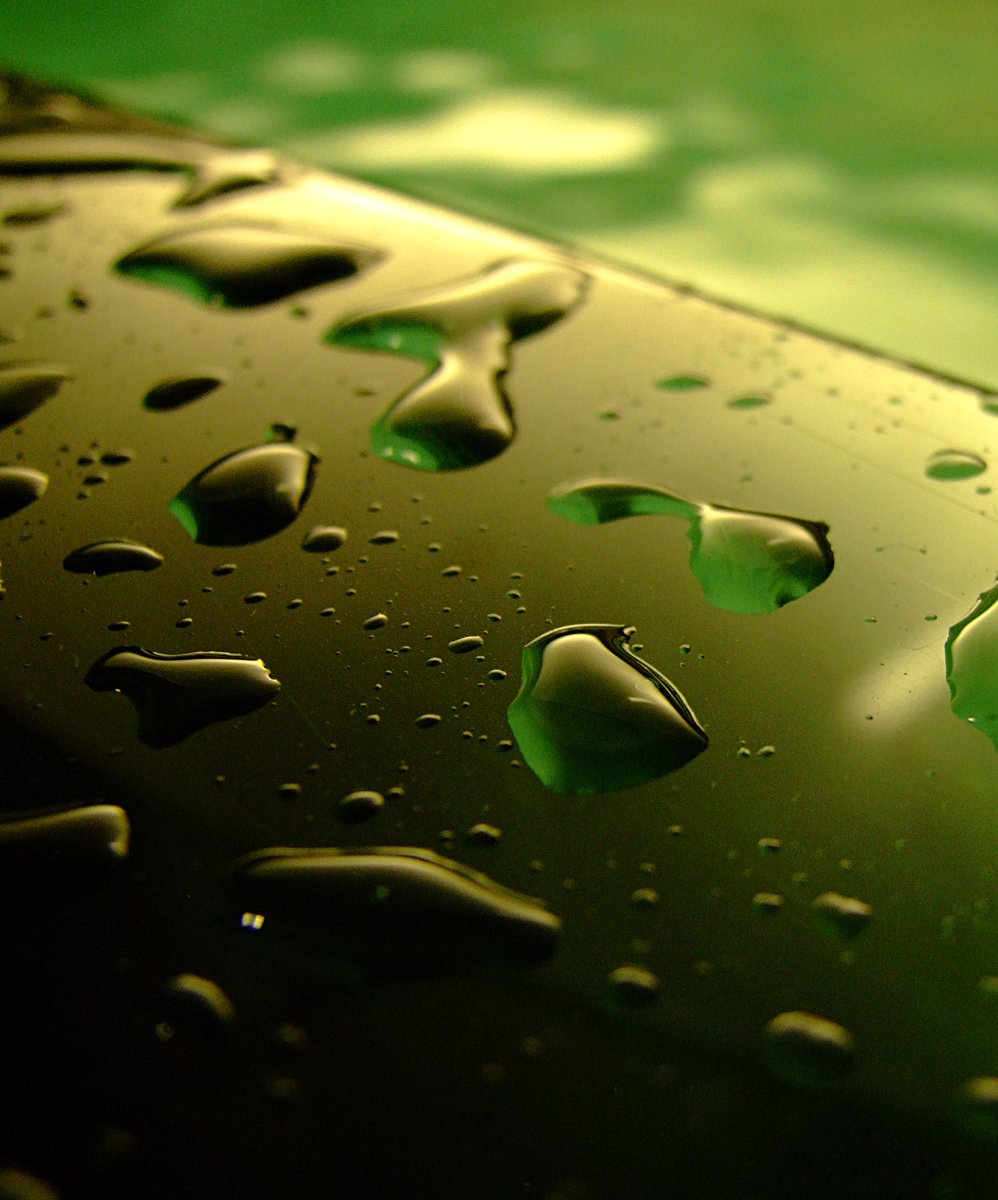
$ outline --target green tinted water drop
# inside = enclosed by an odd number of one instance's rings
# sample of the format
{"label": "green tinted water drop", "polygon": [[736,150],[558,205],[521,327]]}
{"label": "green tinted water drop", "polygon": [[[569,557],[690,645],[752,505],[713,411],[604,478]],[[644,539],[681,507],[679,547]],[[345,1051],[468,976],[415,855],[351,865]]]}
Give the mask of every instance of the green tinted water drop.
{"label": "green tinted water drop", "polygon": [[699,390],[709,386],[709,380],[703,376],[693,375],[678,375],[659,379],[654,386],[660,390],[674,392],[687,392]]}
{"label": "green tinted water drop", "polygon": [[612,625],[575,625],[553,630],[529,643],[523,651],[521,690],[508,709],[508,720],[525,761],[548,788],[558,792],[597,793],[635,786],[682,767],[707,747],[707,736],[683,696],[668,679],[631,652],[627,643],[632,630]]}
{"label": "green tinted water drop", "polygon": [[727,403],[728,408],[736,410],[749,410],[768,406],[772,402],[768,396],[756,394],[748,394],[731,399]]}
{"label": "green tinted water drop", "polygon": [[356,246],[330,242],[278,228],[254,223],[231,221],[225,224],[188,228],[153,239],[121,258],[115,268],[123,275],[176,290],[204,304],[236,308],[251,307],[280,301],[301,291],[351,276],[377,259],[375,252]]}
{"label": "green tinted water drop", "polygon": [[980,595],[972,610],[949,630],[945,650],[947,679],[950,687],[952,711],[985,733],[998,750],[998,584]]}
{"label": "green tinted water drop", "polygon": [[591,479],[559,486],[549,494],[547,502],[552,511],[579,524],[601,524],[631,516],[655,514],[681,517],[689,522],[690,565],[708,600],[724,610],[742,614],[769,613],[807,594],[827,579],[835,562],[825,523],[693,502],[653,485],[610,479]]}
{"label": "green tinted water drop", "polygon": [[942,481],[957,481],[975,477],[987,470],[987,462],[976,454],[965,451],[946,449],[930,455],[926,462],[925,473],[929,478]]}
{"label": "green tinted water drop", "polygon": [[552,263],[512,260],[496,264],[482,274],[400,299],[395,306],[353,316],[326,333],[326,343],[349,348],[388,352],[424,361],[430,370],[417,384],[401,394],[371,428],[371,448],[382,458],[421,470],[434,471],[454,470],[480,464],[503,452],[516,434],[512,407],[504,386],[512,343],[541,331],[570,312],[579,303],[587,278],[573,268]]}

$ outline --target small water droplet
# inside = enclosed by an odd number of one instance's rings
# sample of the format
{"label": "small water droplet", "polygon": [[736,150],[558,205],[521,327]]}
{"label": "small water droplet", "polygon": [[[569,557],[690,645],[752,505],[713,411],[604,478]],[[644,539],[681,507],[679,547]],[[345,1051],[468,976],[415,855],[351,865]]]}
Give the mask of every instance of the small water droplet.
{"label": "small water droplet", "polygon": [[553,512],[578,524],[593,525],[648,514],[677,516],[689,521],[690,567],[709,601],[727,611],[743,614],[769,613],[815,589],[829,577],[835,561],[827,538],[828,526],[823,523],[690,501],[656,486],[611,479],[592,479],[559,486],[550,493],[546,502]]}
{"label": "small water droplet", "polygon": [[826,929],[842,938],[852,938],[864,930],[872,918],[872,906],[858,899],[847,897],[835,892],[826,892],[818,896],[813,902],[812,906],[819,921]]}
{"label": "small water droplet", "polygon": [[848,1074],[854,1064],[854,1045],[852,1035],[839,1024],[807,1012],[792,1011],[779,1014],[768,1023],[764,1032],[766,1060],[773,1073],[789,1083],[810,1087],[833,1084]]}
{"label": "small water droplet", "polygon": [[648,969],[635,965],[623,965],[613,970],[607,979],[615,1000],[630,1006],[642,1006],[651,1003],[655,998],[660,988],[660,982],[657,976]]}
{"label": "small water droplet", "polygon": [[945,647],[946,675],[951,694],[951,708],[954,713],[982,731],[998,749],[998,584],[980,595],[971,612],[950,628]]}
{"label": "small water droplet", "polygon": [[66,366],[43,363],[0,363],[0,429],[6,428],[17,423],[58,393],[65,382],[74,377]]}
{"label": "small water droplet", "polygon": [[497,682],[501,681],[507,678],[507,672],[499,668],[494,668],[487,673],[487,678],[492,681]]}
{"label": "small water droplet", "polygon": [[785,901],[783,896],[775,893],[761,892],[755,895],[752,900],[753,908],[759,911],[769,913],[775,913],[781,911],[784,906]]}
{"label": "small water droplet", "polygon": [[133,451],[129,449],[115,449],[102,452],[100,462],[106,466],[118,466],[125,465],[133,461],[135,456]]}
{"label": "small water droplet", "polygon": [[925,474],[930,478],[943,481],[957,481],[975,477],[987,470],[987,462],[975,453],[951,449],[937,451],[928,457],[925,466]]}
{"label": "small water droplet", "polygon": [[655,907],[659,902],[660,897],[658,891],[652,888],[647,887],[644,887],[633,890],[631,897],[631,902],[635,907],[642,908],[648,908]]}
{"label": "small water droplet", "polygon": [[772,837],[763,837],[758,839],[757,843],[757,847],[761,853],[769,855],[778,853],[782,848],[783,843],[780,839]]}
{"label": "small water droplet", "polygon": [[363,623],[364,630],[373,631],[385,627],[388,623],[388,617],[384,612],[379,612],[366,619]]}
{"label": "small water droplet", "polygon": [[267,593],[259,590],[247,594],[244,598],[244,603],[251,605],[261,603],[267,600]]}
{"label": "small water droplet", "polygon": [[223,378],[213,375],[176,376],[165,380],[152,387],[146,394],[142,403],[147,410],[160,412],[175,410],[203,397],[223,385]]}
{"label": "small water droplet", "polygon": [[469,827],[464,839],[470,844],[485,847],[495,846],[501,839],[503,833],[497,826],[482,822]]}
{"label": "small water droplet", "polygon": [[957,1098],[957,1113],[965,1127],[991,1141],[998,1141],[998,1076],[978,1076],[966,1080],[960,1089]]}
{"label": "small water droplet", "polygon": [[63,567],[68,571],[80,574],[92,574],[100,576],[138,570],[147,572],[162,566],[163,557],[148,546],[123,539],[111,539],[88,544],[73,551],[64,558]]}
{"label": "small water droplet", "polygon": [[480,648],[484,645],[484,640],[481,636],[475,635],[470,635],[455,639],[447,644],[448,650],[455,654],[465,654]]}
{"label": "small water droplet", "polygon": [[435,471],[460,469],[487,462],[507,448],[515,434],[513,411],[504,387],[512,343],[541,331],[565,316],[580,302],[587,280],[578,270],[559,264],[512,260],[498,263],[481,274],[399,300],[396,305],[348,318],[325,335],[328,344],[398,354],[423,360],[431,370],[420,382],[402,394],[371,429],[372,448],[380,457],[417,469]]}
{"label": "small water droplet", "polygon": [[217,566],[212,569],[212,575],[218,577],[223,577],[234,573],[237,569],[236,563],[225,563]]}
{"label": "small water droplet", "polygon": [[418,728],[430,728],[440,723],[442,719],[439,714],[431,713],[423,713],[415,719],[415,723]]}
{"label": "small water droplet", "polygon": [[280,531],[293,522],[301,511],[312,489],[317,459],[312,453],[292,444],[263,444],[238,451],[217,460],[192,479],[170,503],[169,509],[197,543],[216,546],[237,546],[264,539]]}
{"label": "small water droplet", "polygon": [[355,246],[339,244],[260,224],[231,221],[225,224],[183,229],[158,237],[131,251],[117,262],[116,269],[127,276],[177,290],[204,304],[232,307],[251,307],[281,301],[301,291],[347,278],[377,260],[374,252]]}
{"label": "small water droplet", "polygon": [[183,973],[171,978],[164,987],[164,996],[169,1006],[169,1018],[174,1030],[198,1036],[217,1035],[229,1027],[235,1020],[235,1009],[230,999],[220,986],[213,981],[195,974]]}
{"label": "small water droplet", "polygon": [[93,690],[123,692],[135,707],[138,717],[137,735],[142,742],[157,749],[171,746],[213,723],[246,715],[260,708],[275,696],[281,685],[270,674],[262,660],[220,652],[205,652],[165,656],[133,646],[113,650],[96,661],[84,680]]}
{"label": "small water droplet", "polygon": [[495,956],[526,965],[541,962],[554,952],[561,922],[534,900],[505,889],[487,877],[427,850],[399,847],[356,850],[276,848],[260,851],[237,863],[233,875],[241,910],[265,915],[268,930],[306,933],[381,968],[422,971],[444,964],[472,964]]}
{"label": "small water droplet", "polygon": [[579,625],[555,629],[530,642],[523,651],[521,690],[508,709],[508,720],[526,762],[548,788],[561,792],[603,792],[642,784],[683,766],[707,747],[707,736],[681,694],[665,676],[632,653],[627,644],[630,630],[610,625]]}
{"label": "small water droplet", "polygon": [[369,543],[373,545],[388,545],[396,543],[399,539],[399,535],[397,531],[383,530],[385,531],[378,531],[369,538]]}
{"label": "small water droplet", "polygon": [[347,539],[348,534],[346,529],[336,526],[325,526],[317,525],[308,531],[302,542],[302,549],[311,553],[321,553],[335,550],[341,547]]}
{"label": "small water droplet", "polygon": [[767,406],[771,403],[770,397],[758,394],[747,394],[732,399],[727,402],[727,407],[731,409],[740,410],[749,410]]}
{"label": "small water droplet", "polygon": [[659,379],[654,386],[660,390],[678,392],[688,392],[703,389],[709,385],[709,381],[706,377],[698,375],[678,375]]}
{"label": "small water droplet", "polygon": [[342,797],[337,803],[336,809],[338,818],[345,823],[354,824],[369,820],[380,812],[385,806],[385,797],[377,791],[363,790],[356,790]]}
{"label": "small water droplet", "polygon": [[0,466],[0,519],[10,516],[40,498],[45,492],[48,486],[48,478],[44,473],[33,468],[13,465]]}

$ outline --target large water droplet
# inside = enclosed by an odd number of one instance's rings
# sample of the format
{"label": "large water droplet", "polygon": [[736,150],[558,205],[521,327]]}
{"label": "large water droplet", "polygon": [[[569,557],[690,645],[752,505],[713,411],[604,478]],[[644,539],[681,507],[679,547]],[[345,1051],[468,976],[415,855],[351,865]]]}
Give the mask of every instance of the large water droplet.
{"label": "large water droplet", "polygon": [[769,613],[806,594],[828,579],[835,559],[827,536],[828,526],[823,523],[690,501],[657,486],[612,479],[591,479],[558,486],[548,496],[547,505],[558,514],[579,524],[600,524],[631,516],[658,514],[682,517],[689,522],[690,565],[708,600],[724,610],[742,614]]}
{"label": "large water droplet", "polygon": [[5,878],[13,872],[35,874],[54,870],[62,873],[102,866],[116,862],[128,855],[130,830],[127,814],[119,807],[111,805],[96,805],[40,815],[9,815],[0,820],[0,862]]}
{"label": "large water droplet", "polygon": [[211,724],[249,714],[264,705],[276,695],[281,685],[270,674],[262,660],[220,652],[204,652],[165,656],[133,646],[113,650],[102,657],[90,668],[84,681],[94,690],[123,692],[134,706],[138,716],[138,736],[145,744],[157,748],[171,746]]}
{"label": "large water droplet", "polygon": [[300,512],[312,488],[317,456],[293,444],[277,443],[250,447],[221,458],[201,472],[182,489],[170,504],[170,510],[197,543],[216,546],[237,546],[260,540],[278,532],[293,522]]}
{"label": "large water droplet", "polygon": [[837,1082],[851,1070],[854,1060],[854,1045],[852,1035],[839,1024],[807,1012],[792,1011],[779,1014],[768,1023],[765,1030],[765,1050],[767,1062],[773,1072],[787,1082],[807,1087],[825,1086]]}
{"label": "large water droplet", "polygon": [[184,229],[149,241],[120,259],[115,268],[125,275],[178,290],[203,303],[231,307],[252,307],[284,299],[303,290],[350,277],[379,257],[373,251],[248,222],[229,222],[224,224]]}
{"label": "large water droplet", "polygon": [[206,375],[176,377],[164,380],[150,389],[145,396],[143,402],[145,408],[152,411],[171,411],[202,397],[221,386],[223,380],[216,376]]}
{"label": "large water droplet", "polygon": [[603,792],[638,785],[680,768],[707,747],[707,736],[682,695],[666,677],[631,652],[627,644],[631,630],[611,625],[576,625],[553,630],[530,642],[523,651],[521,690],[508,709],[508,719],[525,760],[546,786],[556,791],[584,793]]}
{"label": "large water droplet", "polygon": [[63,565],[66,570],[75,573],[101,576],[134,570],[151,571],[162,565],[163,559],[161,555],[146,545],[122,539],[113,539],[88,544],[73,551],[64,558]]}
{"label": "large water droplet", "polygon": [[56,394],[65,382],[73,377],[69,369],[61,365],[37,363],[9,364],[0,365],[0,428],[6,428],[20,421]]}
{"label": "large water droplet", "polygon": [[44,494],[48,486],[48,478],[43,472],[29,467],[13,465],[0,466],[0,519],[10,516],[38,499]]}
{"label": "large water droplet", "polygon": [[236,863],[235,880],[240,908],[264,916],[266,929],[318,939],[349,955],[393,969],[464,965],[495,957],[525,964],[541,962],[554,952],[561,922],[534,900],[505,889],[487,877],[427,850],[391,847],[344,851],[337,849],[267,849]]}
{"label": "large water droplet", "polygon": [[925,473],[929,478],[944,481],[956,481],[975,477],[987,470],[987,462],[975,453],[951,449],[944,449],[930,455],[926,462]]}
{"label": "large water droplet", "polygon": [[575,269],[560,264],[513,260],[494,265],[482,274],[400,300],[396,305],[352,317],[329,331],[325,341],[342,346],[395,353],[424,360],[431,369],[427,376],[397,399],[371,429],[373,451],[383,458],[422,470],[452,470],[480,464],[503,452],[515,435],[514,413],[504,385],[512,343],[542,330],[566,315],[579,303],[587,278]]}
{"label": "large water droplet", "polygon": [[306,533],[302,543],[302,549],[311,553],[322,553],[338,549],[344,544],[348,536],[347,530],[338,526],[315,526]]}
{"label": "large water droplet", "polygon": [[952,696],[951,707],[954,713],[974,725],[989,737],[998,750],[998,583],[989,590],[981,594],[972,610],[949,630],[945,649],[947,678]]}

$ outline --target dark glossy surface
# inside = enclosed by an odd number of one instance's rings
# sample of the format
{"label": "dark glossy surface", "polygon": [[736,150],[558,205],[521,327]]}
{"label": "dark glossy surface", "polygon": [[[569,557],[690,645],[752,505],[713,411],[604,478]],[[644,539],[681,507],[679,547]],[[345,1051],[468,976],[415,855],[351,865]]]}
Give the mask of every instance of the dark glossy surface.
{"label": "dark glossy surface", "polygon": [[[69,127],[0,140],[2,211],[59,207],[49,221],[5,229],[12,278],[0,282],[0,319],[20,362],[66,364],[73,377],[2,436],[4,459],[47,474],[49,490],[0,525],[8,807],[120,803],[133,829],[128,860],[71,896],[30,890],[0,915],[7,957],[3,1155],[73,1197],[284,1196],[630,1198],[990,1200],[997,1165],[993,1116],[995,931],[998,766],[992,741],[951,709],[947,673],[960,684],[962,647],[974,647],[974,678],[992,679],[987,613],[961,625],[995,580],[993,467],[969,478],[931,478],[924,464],[941,449],[994,458],[993,398],[372,188],[281,165],[282,182],[224,192],[190,211],[174,207],[214,151],[152,130],[117,135],[108,116],[99,143]],[[554,324],[515,344],[504,380],[518,436],[478,466],[418,474],[371,452],[370,426],[427,373],[425,362],[328,343],[326,332],[420,289],[449,290],[505,261],[539,262],[588,280],[584,298]],[[267,912],[233,905],[232,864],[258,851],[351,851],[439,855],[557,913],[561,930],[549,959],[426,955],[422,971],[382,971],[387,932],[355,895],[298,937],[268,937]],[[541,635],[571,625],[636,626],[631,648],[687,696],[710,743],[679,770],[598,796],[554,792],[530,771],[506,721],[524,648]],[[729,512],[801,514],[831,530],[836,566],[820,585],[773,611],[736,613],[709,604],[690,565],[685,521],[627,520],[580,528],[546,507],[556,485],[591,478],[639,480]],[[201,228],[208,205],[221,218],[370,246],[382,256],[369,270],[260,309],[210,309],[114,270],[124,253],[181,228]],[[136,678],[113,674],[135,645],[156,648],[152,703],[159,721],[166,663],[234,663],[281,681],[249,708],[212,708],[218,692],[199,674],[193,721],[141,741],[132,704],[86,687],[89,669],[141,707]],[[290,482],[279,471],[232,493],[227,526],[248,506],[244,543],[224,550],[192,540],[169,503],[240,448],[304,455]],[[186,974],[217,984],[236,1012],[220,1039],[173,1021],[168,982]],[[157,548],[162,567],[95,578],[62,570],[74,548],[120,536]],[[150,388],[212,368],[226,385],[167,412],[147,408]],[[813,904],[828,893],[871,907],[873,917],[850,939],[831,934]],[[447,946],[454,920],[431,887],[407,913],[422,937]],[[385,797],[365,821],[343,821],[338,802],[358,790]],[[313,525],[350,531],[314,554],[301,547]],[[134,449],[93,484],[95,463],[126,446]],[[73,172],[43,173],[72,149]],[[168,692],[171,722],[191,701]]]}

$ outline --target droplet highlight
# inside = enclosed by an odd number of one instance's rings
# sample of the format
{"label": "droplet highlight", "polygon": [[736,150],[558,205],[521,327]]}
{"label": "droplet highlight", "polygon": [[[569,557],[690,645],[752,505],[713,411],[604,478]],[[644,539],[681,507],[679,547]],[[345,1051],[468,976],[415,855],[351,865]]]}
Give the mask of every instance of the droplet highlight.
{"label": "droplet highlight", "polygon": [[709,741],[684,697],[665,676],[631,652],[627,643],[633,630],[611,625],[574,625],[550,631],[528,644],[523,650],[521,690],[508,709],[508,720],[525,761],[546,786],[557,792],[598,793],[635,786],[681,768],[705,749]]}
{"label": "droplet highlight", "polygon": [[941,481],[957,481],[975,477],[987,471],[988,463],[978,455],[971,452],[945,448],[930,455],[925,464],[925,473],[927,477]]}

